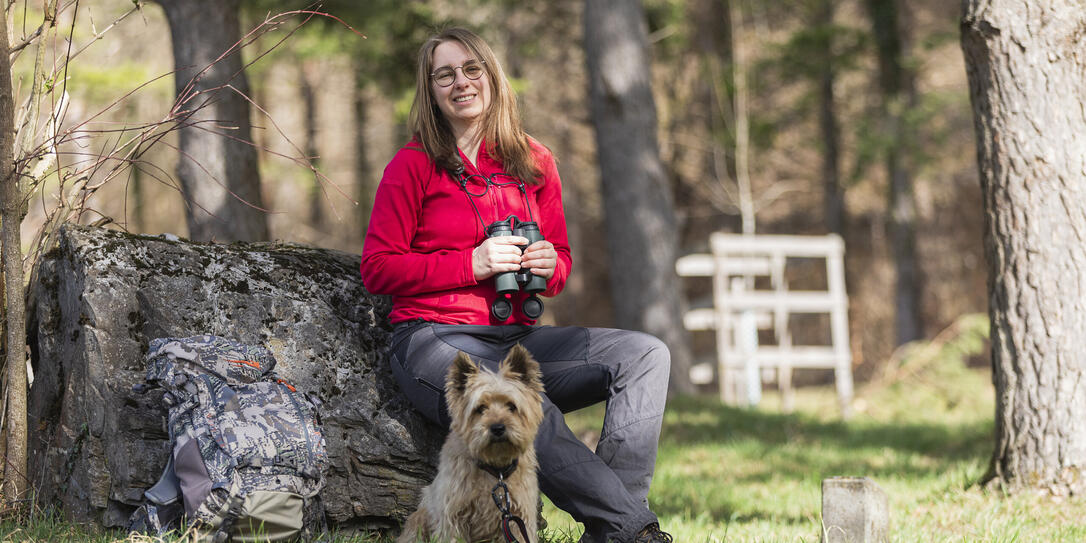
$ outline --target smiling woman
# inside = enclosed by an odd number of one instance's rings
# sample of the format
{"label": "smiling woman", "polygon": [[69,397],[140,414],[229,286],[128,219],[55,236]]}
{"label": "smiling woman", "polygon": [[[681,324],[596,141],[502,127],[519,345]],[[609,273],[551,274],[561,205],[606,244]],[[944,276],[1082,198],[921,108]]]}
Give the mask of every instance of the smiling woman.
{"label": "smiling woman", "polygon": [[472,164],[476,163],[478,151],[481,141],[481,120],[489,108],[491,100],[490,83],[481,62],[472,55],[464,45],[456,41],[447,41],[438,45],[433,52],[433,64],[438,67],[431,73],[431,86],[437,106],[450,125],[459,148],[463,150]]}
{"label": "smiling woman", "polygon": [[457,149],[464,151],[471,164],[475,164],[483,141],[491,142],[496,157],[500,153],[506,172],[531,184],[540,183],[541,170],[529,138],[522,129],[515,94],[495,54],[483,40],[473,33],[463,29],[451,28],[427,40],[420,49],[417,62],[415,99],[412,106],[409,124],[426,153],[441,167],[454,170],[461,164]]}
{"label": "smiling woman", "polygon": [[[416,87],[410,122],[414,137],[389,163],[377,191],[362,256],[362,280],[371,293],[392,294],[394,331],[389,361],[400,388],[415,407],[431,421],[448,428],[450,421],[444,387],[448,368],[459,355],[470,354],[472,363],[494,370],[514,345],[521,344],[539,364],[545,392],[541,394],[544,417],[535,440],[539,489],[586,528],[583,542],[668,543],[672,538],[661,530],[646,500],[654,469],[670,367],[670,352],[657,338],[638,332],[598,328],[534,326],[543,309],[537,295],[553,296],[561,291],[572,267],[562,203],[561,182],[552,152],[521,129],[515,94],[491,48],[474,33],[454,27],[426,41],[419,51]],[[595,452],[584,445],[565,424],[564,412],[607,401],[606,417]],[[483,495],[490,506],[491,480]]]}

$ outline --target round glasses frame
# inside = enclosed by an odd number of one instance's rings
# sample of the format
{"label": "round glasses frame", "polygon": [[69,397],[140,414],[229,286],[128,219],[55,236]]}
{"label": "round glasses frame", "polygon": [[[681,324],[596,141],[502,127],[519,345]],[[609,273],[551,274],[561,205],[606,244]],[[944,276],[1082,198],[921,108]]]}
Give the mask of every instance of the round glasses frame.
{"label": "round glasses frame", "polygon": [[465,193],[473,197],[478,197],[485,196],[489,191],[490,186],[502,187],[507,186],[517,186],[520,190],[524,191],[524,183],[519,179],[506,173],[498,172],[489,177],[478,174],[466,175],[461,177],[459,181]]}
{"label": "round glasses frame", "polygon": [[466,79],[473,80],[477,80],[482,76],[485,71],[484,66],[487,62],[472,59],[459,66],[451,67],[442,67],[430,73],[430,75],[434,82],[441,87],[447,87],[452,85],[456,79],[456,70],[460,69]]}

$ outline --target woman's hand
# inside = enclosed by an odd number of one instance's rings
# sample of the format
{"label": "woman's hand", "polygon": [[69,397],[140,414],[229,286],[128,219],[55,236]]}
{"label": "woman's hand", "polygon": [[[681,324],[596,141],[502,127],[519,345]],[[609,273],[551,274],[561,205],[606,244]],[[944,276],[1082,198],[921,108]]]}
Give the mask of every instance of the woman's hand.
{"label": "woman's hand", "polygon": [[522,265],[522,256],[520,246],[526,245],[529,240],[520,236],[500,236],[487,239],[472,251],[472,264],[475,281],[482,281],[499,273],[520,270]]}
{"label": "woman's hand", "polygon": [[530,268],[531,273],[549,280],[553,275],[557,264],[557,253],[552,243],[546,240],[542,240],[534,243],[526,248],[521,259],[521,266]]}

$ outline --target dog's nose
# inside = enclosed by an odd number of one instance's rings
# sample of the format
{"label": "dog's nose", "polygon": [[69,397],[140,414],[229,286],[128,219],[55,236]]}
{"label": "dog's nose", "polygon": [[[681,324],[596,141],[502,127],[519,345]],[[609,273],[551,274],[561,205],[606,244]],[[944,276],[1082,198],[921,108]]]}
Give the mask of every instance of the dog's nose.
{"label": "dog's nose", "polygon": [[492,436],[497,437],[501,437],[505,435],[506,428],[504,424],[497,423],[492,425],[491,425],[489,429]]}

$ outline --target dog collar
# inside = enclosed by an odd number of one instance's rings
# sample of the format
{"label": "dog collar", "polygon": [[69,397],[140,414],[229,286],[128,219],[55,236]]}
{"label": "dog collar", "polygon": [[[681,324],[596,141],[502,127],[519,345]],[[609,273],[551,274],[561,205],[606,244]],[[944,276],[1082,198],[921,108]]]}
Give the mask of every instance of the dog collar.
{"label": "dog collar", "polygon": [[481,469],[489,473],[499,479],[504,479],[509,477],[514,472],[518,465],[518,460],[514,459],[510,464],[504,467],[499,467],[479,461],[476,462],[477,466]]}

